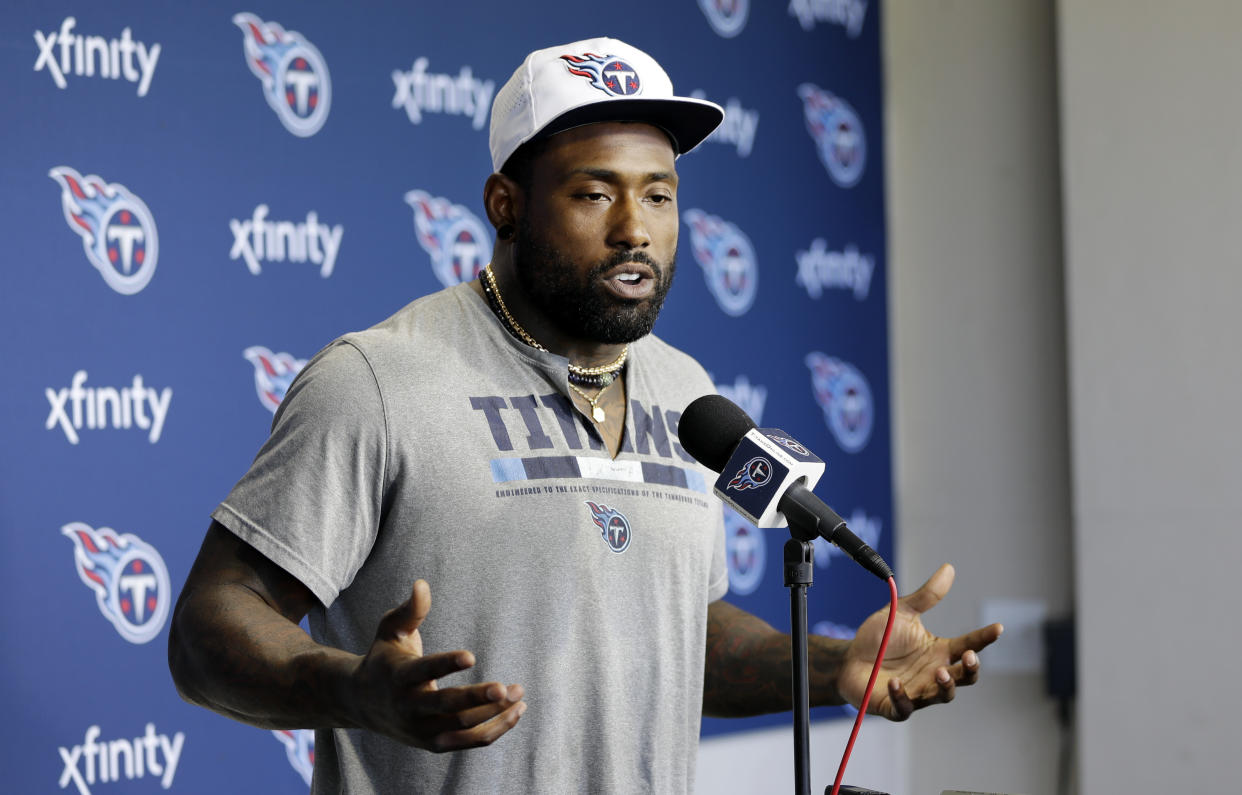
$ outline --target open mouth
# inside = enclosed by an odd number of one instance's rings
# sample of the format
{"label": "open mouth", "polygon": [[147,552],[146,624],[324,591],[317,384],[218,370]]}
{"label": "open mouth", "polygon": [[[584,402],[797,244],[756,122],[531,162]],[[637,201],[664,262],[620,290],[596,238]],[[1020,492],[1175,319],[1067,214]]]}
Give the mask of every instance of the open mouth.
{"label": "open mouth", "polygon": [[640,299],[651,295],[657,285],[654,270],[649,266],[636,263],[621,266],[610,271],[605,278],[605,283],[610,291],[621,297],[629,299]]}

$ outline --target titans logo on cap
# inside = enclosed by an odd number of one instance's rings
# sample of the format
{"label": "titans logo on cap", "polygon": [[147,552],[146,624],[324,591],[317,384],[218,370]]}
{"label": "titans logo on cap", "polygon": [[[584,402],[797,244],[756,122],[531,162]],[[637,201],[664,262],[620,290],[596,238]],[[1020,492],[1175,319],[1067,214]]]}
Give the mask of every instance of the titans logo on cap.
{"label": "titans logo on cap", "polygon": [[307,786],[311,785],[314,761],[314,731],[306,729],[294,730],[273,730],[272,734],[284,745],[289,763],[302,778]]}
{"label": "titans logo on cap", "polygon": [[95,175],[83,177],[75,170],[65,165],[49,170],[49,175],[62,186],[62,208],[69,227],[82,237],[84,250],[89,261],[100,273],[109,287],[122,294],[130,295],[141,291],[152,278],[158,260],[158,236],[151,214],[144,202],[121,184],[107,182]]}
{"label": "titans logo on cap", "polygon": [[144,644],[156,637],[163,627],[169,611],[171,593],[168,573],[162,558],[154,548],[133,534],[118,535],[114,530],[105,527],[95,530],[83,523],[73,522],[62,527],[62,533],[73,541],[76,568],[81,581],[95,592],[99,609],[126,641],[136,644]]}
{"label": "titans logo on cap", "polygon": [[730,592],[736,595],[746,595],[755,591],[763,579],[766,560],[766,547],[762,532],[746,521],[728,506],[723,508],[726,537],[726,557],[728,569]]}
{"label": "titans logo on cap", "polygon": [[441,197],[435,197],[422,190],[411,190],[405,194],[405,200],[414,210],[414,224],[420,246],[431,256],[433,271],[444,287],[474,280],[487,264],[492,245],[490,237],[480,220],[464,207]]}
{"label": "titans logo on cap", "polygon": [[733,224],[697,209],[687,209],[682,218],[689,228],[693,255],[703,269],[707,286],[720,307],[726,314],[737,317],[745,314],[753,304],[757,292],[758,270],[754,249],[746,235]]}
{"label": "titans logo on cap", "polygon": [[251,346],[244,351],[243,356],[254,365],[255,386],[258,397],[263,406],[274,413],[285,396],[294,378],[306,364],[306,360],[297,358],[287,353],[274,353],[264,346]]}
{"label": "titans logo on cap", "polygon": [[631,530],[628,520],[619,512],[603,504],[586,501],[585,505],[590,509],[593,523],[600,529],[602,537],[612,551],[619,553],[624,552],[629,546],[631,539]]}
{"label": "titans logo on cap", "polygon": [[808,131],[814,140],[820,158],[834,183],[843,188],[853,187],[861,179],[866,163],[866,138],[860,118],[851,106],[843,100],[807,82],[798,87],[798,94],[803,99],[805,119]]}
{"label": "titans logo on cap", "polygon": [[720,36],[726,38],[736,37],[746,25],[749,8],[749,0],[698,0],[700,7],[713,30]]}
{"label": "titans logo on cap", "polygon": [[626,62],[612,55],[603,56],[590,53],[579,55],[563,55],[559,57],[566,62],[567,70],[572,74],[587,78],[592,86],[611,96],[632,96],[641,93],[641,82],[637,71]]}
{"label": "titans logo on cap", "polygon": [[758,456],[749,460],[735,475],[728,485],[728,488],[741,491],[753,488],[760,488],[770,481],[773,471],[771,462],[766,457]]}
{"label": "titans logo on cap", "polygon": [[849,363],[818,352],[810,352],[805,361],[811,372],[813,392],[816,400],[824,412],[826,422],[835,439],[845,452],[854,453],[863,449],[868,442],[873,423],[874,409],[869,385],[859,370]]}
{"label": "titans logo on cap", "polygon": [[261,82],[266,100],[288,131],[300,137],[308,137],[318,132],[326,121],[331,103],[331,83],[326,64],[316,47],[297,32],[284,30],[279,23],[263,21],[253,14],[244,12],[235,15],[232,20],[243,32],[246,61],[251,71]]}

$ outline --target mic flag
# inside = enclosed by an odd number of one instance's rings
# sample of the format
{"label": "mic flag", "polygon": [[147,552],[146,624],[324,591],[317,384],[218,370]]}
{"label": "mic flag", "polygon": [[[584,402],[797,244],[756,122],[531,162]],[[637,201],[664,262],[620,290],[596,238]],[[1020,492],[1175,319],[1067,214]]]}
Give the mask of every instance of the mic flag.
{"label": "mic flag", "polygon": [[820,536],[834,544],[882,580],[892,577],[892,570],[878,554],[850,531],[843,519],[811,491],[824,471],[825,463],[779,429],[759,429],[740,408],[721,395],[706,395],[695,400],[684,410],[678,425],[678,435],[684,449],[706,466],[721,473],[713,493],[760,528],[790,526],[792,536],[805,542]]}
{"label": "mic flag", "polygon": [[780,498],[794,483],[799,482],[807,489],[813,488],[825,470],[824,462],[781,430],[773,428],[751,428],[738,442],[715,483],[713,492],[758,528],[786,527],[788,522],[779,505]]}

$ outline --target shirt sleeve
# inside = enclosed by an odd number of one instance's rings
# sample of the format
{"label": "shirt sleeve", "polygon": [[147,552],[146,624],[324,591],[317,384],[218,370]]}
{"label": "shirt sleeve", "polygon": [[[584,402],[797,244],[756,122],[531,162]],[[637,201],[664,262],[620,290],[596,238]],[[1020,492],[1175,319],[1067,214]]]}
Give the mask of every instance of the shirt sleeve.
{"label": "shirt sleeve", "polygon": [[211,516],[309,588],[326,608],[348,586],[372,550],[380,523],[387,472],[387,433],[384,406],[374,374],[362,352],[347,341],[338,341],[319,353],[298,375],[276,413],[271,434],[248,471]]}

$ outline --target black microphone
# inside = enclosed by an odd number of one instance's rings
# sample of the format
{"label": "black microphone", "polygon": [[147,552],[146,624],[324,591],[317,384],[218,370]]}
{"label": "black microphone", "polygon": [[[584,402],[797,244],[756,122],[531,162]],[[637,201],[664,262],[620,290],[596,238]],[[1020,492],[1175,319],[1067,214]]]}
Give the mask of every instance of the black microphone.
{"label": "black microphone", "polygon": [[834,544],[869,571],[886,581],[893,576],[892,570],[879,554],[850,531],[843,519],[810,490],[823,472],[824,464],[806,448],[779,429],[759,429],[745,412],[729,400],[719,395],[705,395],[691,402],[682,414],[677,428],[682,447],[702,464],[721,474],[713,490],[717,495],[758,527],[781,527],[788,523],[792,534],[800,540],[808,541],[818,536]]}

